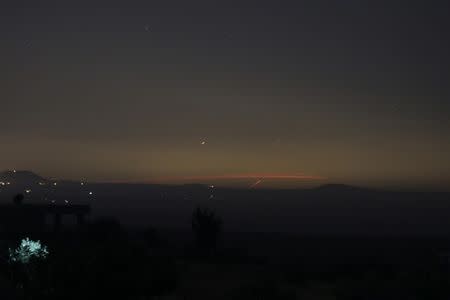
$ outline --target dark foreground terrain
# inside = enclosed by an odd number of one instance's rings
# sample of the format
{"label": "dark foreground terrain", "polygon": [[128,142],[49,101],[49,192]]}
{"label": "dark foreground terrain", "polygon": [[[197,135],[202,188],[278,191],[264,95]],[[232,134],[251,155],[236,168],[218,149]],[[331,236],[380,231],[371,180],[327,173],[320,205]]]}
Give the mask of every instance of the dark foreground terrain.
{"label": "dark foreground terrain", "polygon": [[[42,178],[30,172],[9,173],[0,178],[5,183],[0,190],[0,299],[262,299],[450,299],[450,193],[393,192],[372,190],[341,185],[329,185],[307,190],[263,190],[227,189],[201,185],[169,186],[125,184],[105,184],[53,181]],[[26,238],[40,242],[48,254],[36,252],[36,244],[23,248],[18,247]],[[58,220],[58,212],[73,213]],[[51,227],[61,222],[62,227]]]}
{"label": "dark foreground terrain", "polygon": [[207,249],[196,243],[193,233],[187,232],[151,229],[138,231],[124,230],[114,219],[103,219],[93,222],[82,229],[29,237],[33,240],[40,240],[48,249],[49,255],[44,259],[35,258],[26,264],[8,261],[8,248],[14,248],[18,240],[2,241],[1,248],[2,259],[0,282],[3,299],[325,299],[450,299],[450,277],[449,266],[450,240],[440,238],[324,237],[291,236],[278,234],[248,234],[224,232],[216,247]]}

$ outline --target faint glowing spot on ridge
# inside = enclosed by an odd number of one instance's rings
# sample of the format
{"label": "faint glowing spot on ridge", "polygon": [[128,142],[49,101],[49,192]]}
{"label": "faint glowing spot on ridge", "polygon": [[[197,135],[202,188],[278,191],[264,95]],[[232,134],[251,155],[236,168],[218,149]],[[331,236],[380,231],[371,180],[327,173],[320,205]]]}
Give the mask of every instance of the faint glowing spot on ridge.
{"label": "faint glowing spot on ridge", "polygon": [[262,179],[260,179],[255,182],[255,183],[250,186],[250,188],[254,188],[260,184],[262,183]]}

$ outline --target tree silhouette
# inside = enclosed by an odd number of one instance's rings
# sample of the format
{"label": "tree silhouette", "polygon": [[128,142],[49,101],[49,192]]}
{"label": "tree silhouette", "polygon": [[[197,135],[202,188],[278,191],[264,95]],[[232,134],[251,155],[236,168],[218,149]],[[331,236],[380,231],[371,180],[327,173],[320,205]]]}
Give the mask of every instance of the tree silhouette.
{"label": "tree silhouette", "polygon": [[218,216],[211,210],[207,208],[197,208],[194,212],[192,216],[192,229],[193,229],[198,247],[204,250],[211,250],[215,249],[219,235],[222,229],[222,222]]}
{"label": "tree silhouette", "polygon": [[20,193],[18,194],[16,194],[13,198],[13,200],[14,204],[18,205],[22,204],[24,199],[24,195]]}

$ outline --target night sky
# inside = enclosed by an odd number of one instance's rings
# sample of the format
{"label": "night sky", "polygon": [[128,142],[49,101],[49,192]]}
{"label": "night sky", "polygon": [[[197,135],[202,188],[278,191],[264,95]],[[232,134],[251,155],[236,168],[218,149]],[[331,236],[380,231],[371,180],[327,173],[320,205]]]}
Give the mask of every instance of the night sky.
{"label": "night sky", "polygon": [[40,1],[4,1],[0,6],[0,138],[0,169],[28,169],[50,177],[99,181],[180,182],[214,182],[233,185],[242,181],[248,185],[263,177],[262,185],[279,187],[334,182],[366,186],[415,188],[420,187],[445,188],[450,186],[450,81],[449,1],[363,1],[359,0],[269,1],[96,1]]}

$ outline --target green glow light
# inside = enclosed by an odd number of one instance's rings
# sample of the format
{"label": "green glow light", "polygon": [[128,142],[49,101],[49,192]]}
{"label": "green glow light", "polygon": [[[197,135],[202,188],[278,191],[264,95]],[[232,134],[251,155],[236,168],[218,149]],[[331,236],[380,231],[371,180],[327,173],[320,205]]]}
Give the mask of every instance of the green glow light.
{"label": "green glow light", "polygon": [[24,239],[23,238],[19,247],[15,249],[9,249],[9,257],[11,262],[19,262],[25,264],[29,263],[32,258],[42,259],[46,259],[49,253],[46,246],[41,245],[40,241],[33,241],[28,238]]}

